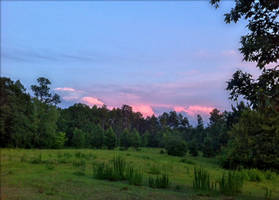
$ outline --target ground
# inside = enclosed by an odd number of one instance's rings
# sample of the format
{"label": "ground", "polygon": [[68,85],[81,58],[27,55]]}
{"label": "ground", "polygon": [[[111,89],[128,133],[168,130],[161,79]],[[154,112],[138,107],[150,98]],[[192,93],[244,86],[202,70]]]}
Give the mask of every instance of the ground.
{"label": "ground", "polygon": [[[203,200],[212,199],[221,199],[225,200],[248,199],[254,200],[259,199],[265,199],[266,187],[272,191],[272,199],[279,199],[279,175],[272,176],[272,179],[264,178],[256,182],[246,180],[241,194],[234,196],[225,196],[217,192],[197,191],[192,188],[194,174],[193,173],[194,168],[202,167],[208,170],[212,180],[218,180],[225,170],[221,169],[218,165],[218,160],[214,158],[192,157],[187,154],[184,158],[167,155],[157,148],[142,148],[138,151],[132,149],[124,151],[114,150],[74,149],[52,150],[35,150],[13,149],[1,149],[1,199],[6,200],[30,200],[49,199],[56,200],[60,199],[75,200],[81,199],[104,200],[131,200],[135,199],[168,200],[175,199],[192,200],[199,199]],[[93,165],[105,161],[112,159],[116,154],[125,158],[127,162],[139,169],[143,170],[145,177],[145,182],[143,186],[137,186],[129,185],[127,181],[116,181],[98,180],[93,177]],[[147,177],[152,174],[160,174],[163,170],[169,174],[170,186],[166,189],[155,189],[148,187]],[[84,174],[77,173],[80,169],[72,165],[74,160],[84,160],[86,163]],[[266,172],[260,172],[264,176]]]}

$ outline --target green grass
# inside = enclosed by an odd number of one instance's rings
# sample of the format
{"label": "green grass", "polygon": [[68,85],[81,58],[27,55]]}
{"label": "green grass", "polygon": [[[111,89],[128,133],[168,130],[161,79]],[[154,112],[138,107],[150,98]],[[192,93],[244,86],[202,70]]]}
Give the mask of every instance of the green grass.
{"label": "green grass", "polygon": [[[161,149],[151,148],[142,148],[141,151],[129,150],[122,151],[80,149],[46,150],[1,149],[1,185],[2,199],[42,200],[49,199],[57,200],[60,199],[92,199],[96,200],[111,199],[121,200],[124,199],[149,199],[153,200],[160,199],[182,199],[186,200],[195,199],[248,199],[246,200],[269,199],[274,200],[279,199],[279,176],[272,172],[267,172],[252,170],[243,172],[246,176],[242,190],[242,193],[232,197],[223,195],[219,192],[203,191],[193,190],[194,168],[202,168],[208,171],[210,175],[210,182],[219,181],[224,173],[230,172],[219,168],[217,160],[200,157],[192,157],[188,155],[183,158],[160,153]],[[94,178],[93,173],[93,167],[105,163],[109,163],[116,158],[116,154],[125,159],[125,165],[129,167],[133,166],[135,171],[131,172],[133,178],[129,180],[111,181]],[[159,177],[165,174],[166,172],[168,176],[168,184],[166,188],[153,188],[149,187],[149,177]],[[115,160],[114,164],[121,174],[122,172],[123,160]]]}

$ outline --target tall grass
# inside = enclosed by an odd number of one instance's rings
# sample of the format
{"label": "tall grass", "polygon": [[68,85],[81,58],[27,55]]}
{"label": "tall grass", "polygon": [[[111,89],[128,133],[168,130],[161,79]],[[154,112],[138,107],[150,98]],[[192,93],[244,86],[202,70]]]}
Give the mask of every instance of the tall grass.
{"label": "tall grass", "polygon": [[235,195],[239,193],[241,193],[243,186],[244,181],[243,178],[242,174],[239,172],[234,171],[232,172],[230,171],[226,173],[224,172],[219,182],[219,189],[222,194],[229,195]]}
{"label": "tall grass", "polygon": [[115,156],[112,160],[111,163],[112,161],[113,167],[113,172],[116,177],[120,180],[124,180],[125,178],[125,173],[126,165],[127,165],[126,161],[123,157],[119,156]]}
{"label": "tall grass", "polygon": [[120,180],[124,180],[126,179],[125,174],[126,165],[126,160],[123,158],[119,156],[116,156],[108,163],[93,164],[93,176],[98,179],[104,179],[114,181]]}
{"label": "tall grass", "polygon": [[167,174],[165,173],[159,176],[156,176],[156,178],[152,177],[154,176],[149,176],[148,181],[149,187],[156,188],[167,188],[170,184],[169,178]]}
{"label": "tall grass", "polygon": [[132,167],[131,166],[127,168],[126,173],[126,177],[129,183],[129,184],[133,185],[137,185],[138,186],[142,185],[143,181],[143,172],[140,170],[136,170]]}
{"label": "tall grass", "polygon": [[194,168],[194,173],[193,188],[199,190],[211,190],[212,188],[210,182],[210,175],[208,171],[202,168]]}
{"label": "tall grass", "polygon": [[82,159],[78,159],[80,160],[74,160],[72,163],[73,167],[77,170],[73,173],[76,175],[80,175],[79,176],[85,175],[86,165],[86,161]]}

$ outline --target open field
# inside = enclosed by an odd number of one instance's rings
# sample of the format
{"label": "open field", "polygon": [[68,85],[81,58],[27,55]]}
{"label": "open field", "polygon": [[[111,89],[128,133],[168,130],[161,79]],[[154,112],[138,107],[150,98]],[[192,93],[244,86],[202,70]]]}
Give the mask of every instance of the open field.
{"label": "open field", "polygon": [[[41,199],[92,199],[96,200],[107,199],[169,199],[250,199],[265,199],[265,188],[267,187],[272,190],[272,199],[279,199],[279,176],[273,174],[272,178],[266,178],[264,172],[259,172],[261,176],[261,180],[257,181],[245,181],[242,194],[232,197],[222,195],[218,192],[195,191],[192,187],[194,175],[193,171],[195,167],[202,167],[208,170],[212,179],[217,180],[221,177],[224,170],[219,168],[216,159],[210,159],[206,158],[185,156],[183,162],[181,157],[170,156],[160,153],[160,149],[143,148],[139,151],[131,150],[124,151],[110,150],[92,150],[88,149],[80,150],[76,149],[52,150],[35,150],[13,149],[1,149],[1,187],[2,199],[20,199],[24,200]],[[143,186],[137,186],[131,185],[126,181],[114,181],[100,180],[93,178],[93,165],[105,161],[112,159],[116,154],[122,156],[129,163],[137,168],[142,170],[144,174],[144,181]],[[163,171],[168,173],[170,181],[170,186],[165,189],[155,189],[148,187],[147,178],[148,176],[162,173]],[[74,166],[73,162],[82,160],[86,165],[81,174],[79,168]]]}

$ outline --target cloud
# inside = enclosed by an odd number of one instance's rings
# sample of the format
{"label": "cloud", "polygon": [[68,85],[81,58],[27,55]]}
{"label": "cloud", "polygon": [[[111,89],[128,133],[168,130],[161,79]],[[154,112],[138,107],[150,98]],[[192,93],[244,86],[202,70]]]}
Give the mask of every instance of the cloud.
{"label": "cloud", "polygon": [[104,104],[102,101],[94,97],[86,96],[87,97],[83,97],[81,100],[85,103],[90,106],[95,106],[93,105],[99,106],[103,106]]}
{"label": "cloud", "polygon": [[155,114],[151,106],[150,105],[146,105],[142,104],[140,105],[132,105],[132,108],[134,112],[139,112],[145,117],[155,115]]}
{"label": "cloud", "polygon": [[53,90],[62,91],[73,92],[77,91],[73,88],[63,87],[65,88],[56,88]]}
{"label": "cloud", "polygon": [[209,113],[215,108],[211,107],[195,105],[191,105],[193,106],[184,107],[180,106],[175,106],[173,109],[177,112],[184,112],[191,116],[194,116],[198,114],[209,115]]}

